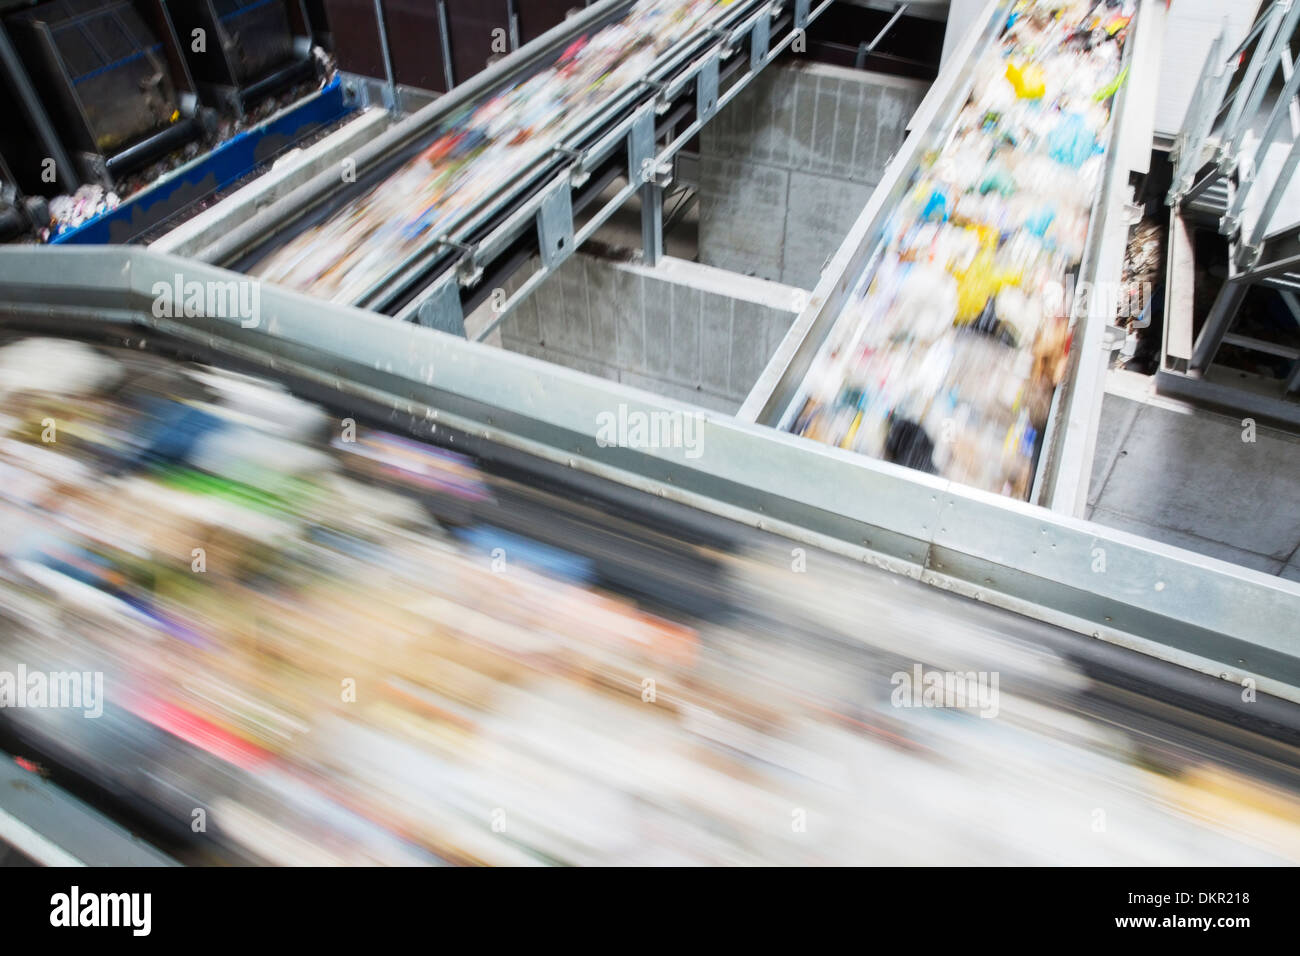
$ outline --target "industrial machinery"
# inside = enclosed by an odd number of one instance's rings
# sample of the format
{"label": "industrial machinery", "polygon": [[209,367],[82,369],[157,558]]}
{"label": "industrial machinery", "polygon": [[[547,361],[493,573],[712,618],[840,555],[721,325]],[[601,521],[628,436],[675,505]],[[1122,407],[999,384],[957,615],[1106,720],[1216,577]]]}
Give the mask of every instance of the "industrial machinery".
{"label": "industrial machinery", "polygon": [[[463,335],[464,319],[528,262],[538,263],[504,300],[492,302],[493,320],[475,333],[485,339],[633,196],[640,198],[643,261],[652,267],[662,254],[663,200],[677,153],[827,8],[736,3],[657,60],[647,78],[622,86],[555,129],[531,130],[516,154],[455,157],[463,137],[481,137],[480,127],[542,70],[553,70],[577,37],[607,29],[626,13],[629,4],[597,4],[415,114],[347,157],[353,175],[340,182],[337,167],[324,163],[319,174],[272,201],[214,210],[179,240],[160,246],[395,317]],[[978,56],[1005,25],[996,5],[990,6],[959,64],[944,72],[911,124],[915,133],[894,159],[872,197],[740,415],[778,428],[791,425],[804,378],[849,298],[869,283],[889,219],[916,183],[921,162],[949,138],[975,80]],[[1033,468],[1018,496],[1072,513],[1080,512],[1096,429],[1106,345],[1113,342],[1104,297],[1078,298],[1090,314],[1065,317],[1077,343],[1049,396],[1050,407],[1022,432]],[[1149,101],[1150,60],[1141,49],[1150,40],[1139,19],[1123,51],[1107,134],[1113,141],[1098,176],[1083,255],[1067,279],[1081,287],[1102,285],[1119,270],[1128,225],[1129,177],[1146,169],[1144,108],[1127,108],[1136,88]],[[429,160],[458,170],[478,164],[488,171],[444,194],[420,183]],[[452,160],[429,158],[451,149]],[[346,254],[330,249],[350,241]]]}
{"label": "industrial machinery", "polygon": [[26,195],[58,199],[49,216],[32,220],[31,237],[50,242],[122,242],[136,240],[239,180],[265,168],[280,152],[352,112],[339,82],[330,83],[332,70],[301,2],[172,4],[159,0],[98,0],[86,3],[11,1],[0,6],[0,99],[8,106],[0,150]]}
{"label": "industrial machinery", "polygon": [[[96,249],[10,251],[0,261],[0,303],[10,335],[59,335],[191,358],[279,380],[325,407],[325,418],[369,441],[408,435],[479,463],[478,486],[458,456],[428,500],[440,526],[452,529],[462,589],[482,575],[523,585],[540,573],[556,587],[610,595],[659,621],[644,651],[588,648],[595,685],[640,701],[651,678],[685,720],[708,679],[734,684],[754,654],[779,656],[753,677],[763,685],[798,661],[826,661],[849,685],[798,670],[755,698],[770,701],[782,740],[802,719],[778,700],[829,700],[830,711],[950,755],[990,732],[1005,743],[1006,724],[971,716],[951,727],[966,743],[934,741],[921,712],[891,710],[892,681],[919,659],[926,668],[1002,674],[1002,695],[1026,695],[1096,715],[1108,726],[1119,718],[1163,757],[1147,756],[1192,788],[1207,760],[1290,787],[1275,771],[1293,764],[1299,660],[1291,628],[1300,599],[1296,584],[727,417],[708,415],[646,393],[424,328],[265,286],[256,327],[240,314],[187,316],[170,308],[177,284],[230,282],[226,271],[126,246]],[[463,782],[467,802],[441,810],[418,800],[439,838],[398,845],[373,826],[381,812],[319,803],[275,768],[298,774],[318,758],[296,747],[243,744],[161,703],[172,696],[162,684],[157,705],[134,700],[106,725],[39,712],[20,714],[10,746],[49,769],[78,764],[96,787],[135,794],[135,812],[162,816],[131,826],[182,859],[523,861],[490,837],[493,806],[553,829],[553,812],[522,793],[482,807],[486,783]],[[546,858],[593,862],[619,859],[618,842],[580,828],[558,843],[527,825],[523,840]],[[692,431],[688,444],[622,445],[601,431],[602,411],[628,421],[677,421]],[[871,816],[875,827],[941,826],[946,814],[903,794]],[[308,857],[269,838],[269,821],[300,820],[295,841],[330,838],[329,849]],[[46,815],[42,831],[60,852],[102,858],[106,843],[59,844],[64,828]],[[699,823],[747,802],[727,800],[692,811],[693,826],[763,827],[761,820]],[[110,764],[143,772],[102,776],[105,732],[137,756]],[[191,539],[183,536],[156,560],[184,575],[192,565]],[[864,859],[856,839],[818,845],[818,859]],[[415,767],[412,755],[366,772],[368,793],[399,766]],[[29,647],[18,659],[61,670],[80,656],[51,658]],[[355,622],[350,636],[368,656],[380,631]],[[503,697],[485,713],[454,717],[487,734]],[[161,791],[148,783],[162,758],[178,783]],[[326,701],[303,712],[332,740]],[[189,827],[194,808],[205,808],[213,827],[197,838]],[[1046,823],[1031,828],[1039,844],[1071,837]],[[1196,837],[1200,859],[1256,859],[1217,853]],[[981,774],[1013,773],[1002,751]],[[270,408],[253,391],[245,413]],[[1078,838],[1092,840],[1082,807]],[[297,421],[286,405],[271,421]],[[651,785],[642,799],[668,800]],[[68,435],[90,434],[69,419]],[[70,267],[76,282],[52,280]],[[234,397],[253,386],[231,381]],[[792,847],[790,861],[814,859]],[[1171,859],[1154,848],[1144,861]],[[1080,781],[1078,764],[1061,778]],[[555,619],[559,634],[580,635]]]}
{"label": "industrial machinery", "polygon": [[204,131],[197,92],[181,53],[179,43],[159,4],[117,0],[76,6],[55,1],[12,13],[4,22],[22,56],[32,83],[48,92],[52,118],[62,141],[73,154],[76,170],[65,174],[74,183],[87,180],[110,184],[155,158],[203,136]]}
{"label": "industrial machinery", "polygon": [[[976,80],[980,52],[995,42],[1004,25],[1001,13],[990,6],[979,30],[972,31],[951,65],[931,89],[912,123],[913,131],[827,269],[807,307],[791,329],[738,415],[746,420],[792,429],[810,394],[805,378],[820,363],[825,365],[833,345],[839,349],[851,323],[840,319],[875,280],[905,198],[917,189],[927,157],[951,142]],[[1065,307],[1074,341],[1069,351],[1069,364],[1053,393],[1045,427],[1029,444],[1034,465],[1028,494],[1017,495],[1066,513],[1081,514],[1098,419],[1107,327],[1114,320],[1113,301],[1097,295],[1087,302],[1079,299],[1080,315]],[[1083,254],[1068,280],[1092,288],[1118,275],[1129,223],[1129,176],[1146,170],[1145,144],[1151,138],[1143,107],[1128,108],[1131,97],[1153,97],[1152,60],[1143,49],[1152,37],[1139,12],[1133,35],[1128,39],[1117,75],[1128,80],[1115,91],[1104,170],[1099,168]]]}
{"label": "industrial machinery", "polygon": [[188,43],[190,68],[198,84],[210,91],[214,99],[228,104],[238,115],[267,94],[312,76],[316,64],[310,52],[315,40],[303,6],[292,0],[261,3],[244,0],[203,0],[197,3],[168,3],[168,13],[180,36],[210,38],[212,43]]}
{"label": "industrial machinery", "polygon": [[[493,170],[493,181],[466,201],[447,202],[435,227],[419,220],[425,207],[412,207],[406,229],[415,237],[384,253],[385,266],[371,280],[338,293],[357,306],[451,330],[530,255],[541,255],[542,267],[498,312],[502,319],[635,194],[641,195],[648,262],[654,262],[662,243],[662,197],[675,155],[828,5],[812,8],[801,0],[789,6],[746,1],[718,8],[629,82],[627,76],[565,118],[563,128],[538,133],[510,166]],[[190,241],[191,256],[255,273],[263,261],[310,229],[343,223],[397,171],[411,166],[438,141],[452,138],[471,106],[527,90],[527,82],[544,70],[553,71],[575,39],[619,24],[632,2],[595,4],[402,122],[351,157],[355,174],[344,183],[331,168],[231,228],[213,228],[205,246]],[[573,219],[620,175],[627,183],[577,230]]]}
{"label": "industrial machinery", "polygon": [[18,185],[17,179],[0,154],[0,238],[9,239],[28,232],[37,227],[48,219],[48,210],[44,198],[39,196],[23,196]]}

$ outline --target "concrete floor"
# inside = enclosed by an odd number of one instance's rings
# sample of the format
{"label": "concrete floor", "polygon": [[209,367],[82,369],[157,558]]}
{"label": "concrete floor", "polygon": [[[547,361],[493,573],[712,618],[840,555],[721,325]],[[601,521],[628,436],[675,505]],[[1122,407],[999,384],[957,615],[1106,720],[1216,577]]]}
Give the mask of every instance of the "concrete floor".
{"label": "concrete floor", "polygon": [[1300,436],[1154,395],[1151,378],[1115,369],[1108,374],[1086,514],[1094,521],[1256,570],[1300,581]]}

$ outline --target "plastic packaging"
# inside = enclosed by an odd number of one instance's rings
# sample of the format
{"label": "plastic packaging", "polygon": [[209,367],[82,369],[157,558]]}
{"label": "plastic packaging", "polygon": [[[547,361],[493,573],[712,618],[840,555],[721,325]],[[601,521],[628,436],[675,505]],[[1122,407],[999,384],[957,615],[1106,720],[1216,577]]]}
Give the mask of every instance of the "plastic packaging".
{"label": "plastic packaging", "polygon": [[[976,64],[973,90],[942,149],[931,159],[889,222],[881,262],[853,295],[807,375],[801,404],[788,426],[796,433],[1017,497],[1027,497],[1033,478],[1033,465],[1056,385],[1064,373],[1071,335],[1070,318],[1050,291],[1062,288],[1084,253],[1093,194],[1100,178],[1110,112],[1095,94],[1121,85],[1120,52],[1128,20],[1112,35],[1093,36],[1095,16],[1089,4],[1042,1],[1018,4],[1001,39]],[[1132,2],[1125,4],[1122,17],[1131,18]]]}

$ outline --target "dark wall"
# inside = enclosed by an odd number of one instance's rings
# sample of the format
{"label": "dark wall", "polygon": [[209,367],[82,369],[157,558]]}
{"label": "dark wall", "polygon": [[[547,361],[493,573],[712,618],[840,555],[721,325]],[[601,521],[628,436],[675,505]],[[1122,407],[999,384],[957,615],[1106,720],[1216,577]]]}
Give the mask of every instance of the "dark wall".
{"label": "dark wall", "polygon": [[[400,84],[437,92],[446,92],[448,87],[440,27],[438,0],[381,0],[396,80]],[[507,0],[443,0],[451,52],[452,83],[457,86],[487,67],[501,52],[493,46],[504,38],[509,52],[511,2]],[[382,79],[385,73],[374,9],[374,0],[323,0],[340,70]],[[520,44],[528,42],[562,21],[568,12],[586,5],[582,0],[513,0]]]}

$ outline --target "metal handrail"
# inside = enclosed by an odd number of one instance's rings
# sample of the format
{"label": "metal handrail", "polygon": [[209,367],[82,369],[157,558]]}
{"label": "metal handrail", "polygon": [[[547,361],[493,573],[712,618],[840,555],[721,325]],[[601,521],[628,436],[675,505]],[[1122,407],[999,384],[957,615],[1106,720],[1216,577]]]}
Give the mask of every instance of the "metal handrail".
{"label": "metal handrail", "polygon": [[[1284,7],[1291,0],[1285,0],[1285,4],[1275,4],[1256,25],[1264,27],[1242,82],[1233,96],[1233,106],[1225,125],[1225,139],[1235,144],[1238,140],[1242,118],[1253,114],[1267,82],[1260,84],[1258,79],[1266,59],[1270,59],[1277,44],[1278,29],[1284,14]],[[1269,79],[1274,71],[1270,66]],[[1248,91],[1244,97],[1242,91]],[[1300,4],[1295,8],[1300,11]]]}
{"label": "metal handrail", "polygon": [[[1293,70],[1271,111],[1259,143],[1255,149],[1248,167],[1238,168],[1240,181],[1229,210],[1225,218],[1225,225],[1234,231],[1248,197],[1259,180],[1260,164],[1257,160],[1266,154],[1269,148],[1277,138],[1286,119],[1289,124],[1291,105],[1300,89],[1300,70]],[[1275,196],[1280,201],[1280,186],[1283,190],[1288,178],[1280,178],[1271,185],[1269,202],[1276,208]],[[1252,235],[1252,244],[1258,240],[1263,222],[1262,216],[1261,221],[1256,223]]]}
{"label": "metal handrail", "polygon": [[1216,64],[1221,67],[1219,52],[1224,40],[1224,33],[1222,29],[1213,41],[1207,54],[1182,126],[1171,151],[1175,158],[1175,164],[1170,191],[1167,201],[1172,205],[1182,197],[1190,186],[1202,151],[1203,139],[1199,132],[1200,118],[1204,113],[1203,104],[1209,99],[1208,90],[1217,75],[1215,71]]}
{"label": "metal handrail", "polygon": [[[1172,206],[1185,197],[1192,186],[1218,119],[1228,110],[1218,131],[1214,159],[1224,177],[1235,171],[1242,177],[1221,227],[1227,235],[1235,230],[1253,182],[1254,168],[1241,169],[1243,147],[1250,120],[1258,112],[1279,66],[1286,75],[1289,65],[1286,56],[1292,34],[1300,20],[1300,3],[1293,0],[1273,0],[1246,36],[1226,58],[1221,54],[1225,33],[1222,29],[1208,51],[1196,88],[1174,146],[1175,170],[1167,201]],[[1254,47],[1239,84],[1229,92],[1232,79],[1253,42]],[[1270,115],[1270,132],[1254,154],[1259,155],[1277,136]],[[1284,112],[1289,110],[1294,91],[1280,100]],[[1287,89],[1292,88],[1287,76]]]}

